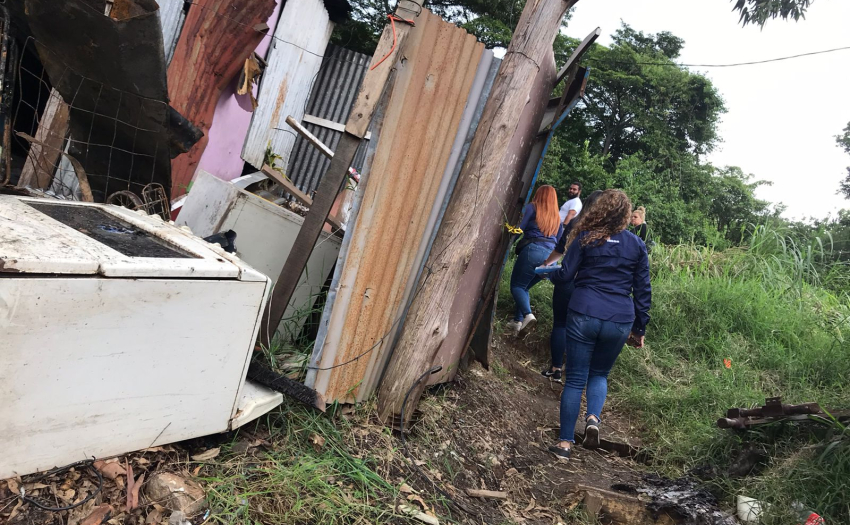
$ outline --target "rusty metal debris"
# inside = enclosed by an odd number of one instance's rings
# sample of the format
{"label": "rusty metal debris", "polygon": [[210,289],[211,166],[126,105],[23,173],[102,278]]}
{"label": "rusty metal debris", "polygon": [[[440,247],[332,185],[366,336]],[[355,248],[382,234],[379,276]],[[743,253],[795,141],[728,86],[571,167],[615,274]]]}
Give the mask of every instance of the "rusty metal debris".
{"label": "rusty metal debris", "polygon": [[783,404],[781,397],[767,398],[765,406],[752,408],[731,408],[727,411],[726,416],[717,420],[718,427],[725,429],[737,429],[742,430],[750,427],[778,421],[802,421],[811,419],[811,416],[820,416],[824,418],[850,419],[850,411],[824,411],[818,403],[806,403],[797,405]]}

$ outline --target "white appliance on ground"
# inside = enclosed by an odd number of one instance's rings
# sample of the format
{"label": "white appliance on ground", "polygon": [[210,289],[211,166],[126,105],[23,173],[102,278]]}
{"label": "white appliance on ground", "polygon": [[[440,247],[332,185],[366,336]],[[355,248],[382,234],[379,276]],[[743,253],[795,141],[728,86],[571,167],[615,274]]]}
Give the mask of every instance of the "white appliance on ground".
{"label": "white appliance on ground", "polygon": [[282,402],[282,395],[245,380],[271,281],[235,257],[159,218],[112,206],[0,195],[0,479],[40,471],[94,457],[107,457],[154,446],[234,429],[264,414]]}

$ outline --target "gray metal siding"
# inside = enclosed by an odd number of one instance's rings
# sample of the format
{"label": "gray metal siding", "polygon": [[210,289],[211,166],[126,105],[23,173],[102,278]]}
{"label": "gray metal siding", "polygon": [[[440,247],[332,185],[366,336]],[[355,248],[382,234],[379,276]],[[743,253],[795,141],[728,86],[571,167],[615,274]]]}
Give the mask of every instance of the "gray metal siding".
{"label": "gray metal siding", "polygon": [[[313,85],[305,113],[317,117],[341,124],[345,124],[372,57],[336,46],[329,45],[320,70]],[[315,190],[330,164],[330,160],[323,155],[300,135],[296,140],[286,174],[300,190],[309,195]],[[310,123],[304,123],[305,127],[331,149],[334,151],[343,133]],[[367,141],[364,140],[356,154],[352,166],[359,171],[362,170],[366,155]]]}

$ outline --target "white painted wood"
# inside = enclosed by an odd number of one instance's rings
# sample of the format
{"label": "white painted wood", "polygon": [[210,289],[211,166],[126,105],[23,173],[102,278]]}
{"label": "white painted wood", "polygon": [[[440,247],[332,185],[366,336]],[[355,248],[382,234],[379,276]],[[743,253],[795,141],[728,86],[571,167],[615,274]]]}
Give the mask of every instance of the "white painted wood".
{"label": "white painted wood", "polygon": [[228,430],[250,355],[268,283],[185,279],[124,279],[45,277],[20,278],[10,275],[0,279],[0,401],[0,479],[59,466],[94,456],[103,457]]}
{"label": "white painted wood", "polygon": [[268,65],[261,77],[257,108],[254,112],[242,154],[244,160],[258,169],[262,167],[266,149],[271,142],[271,149],[282,157],[281,164],[287,166],[295,138],[284,121],[291,114],[298,122],[302,119],[314,77],[319,70],[334,24],[330,21],[322,0],[288,0],[281,13],[267,59]]}
{"label": "white painted wood", "polygon": [[[325,119],[311,115],[305,114],[302,119],[303,122],[312,124],[316,125],[337,131],[344,132],[345,128],[345,124],[338,123]],[[371,138],[371,132],[367,132],[363,139],[368,140]]]}
{"label": "white painted wood", "polygon": [[[223,256],[222,250],[171,224],[163,222],[158,216],[149,216],[111,205],[0,196],[0,273],[76,274],[127,277],[238,278],[245,272],[247,267],[236,259]],[[94,239],[55,220],[28,205],[27,202],[64,206],[84,206],[97,207],[164,241],[172,247],[196,257],[183,259],[134,257],[126,256]]]}
{"label": "white painted wood", "polygon": [[244,384],[237,403],[237,412],[231,421],[230,429],[233,430],[242,426],[262,416],[281,404],[282,404],[284,395],[248,380]]}
{"label": "white painted wood", "polygon": [[159,14],[162,28],[164,52],[165,52],[166,64],[170,62],[185,20],[184,0],[157,0],[159,7]]}
{"label": "white painted wood", "polygon": [[[303,217],[236,187],[236,194],[232,193],[235,185],[221,180],[206,172],[200,170],[193,183],[193,187],[176,222],[198,232],[212,224],[219,224],[219,230],[213,232],[232,230],[237,233],[236,244],[238,257],[257,271],[276,279],[280,273],[303,223]],[[300,329],[306,319],[303,314],[311,308],[335,263],[342,242],[336,237],[323,231],[286,310],[279,329]]]}

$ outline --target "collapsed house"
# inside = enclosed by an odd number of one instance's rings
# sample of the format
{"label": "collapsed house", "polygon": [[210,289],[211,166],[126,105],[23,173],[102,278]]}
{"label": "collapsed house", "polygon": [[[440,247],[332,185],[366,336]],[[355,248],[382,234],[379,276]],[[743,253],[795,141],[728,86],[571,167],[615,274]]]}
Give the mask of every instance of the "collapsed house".
{"label": "collapsed house", "polygon": [[[0,366],[0,376],[11,377],[0,405],[11,406],[17,422],[39,436],[30,446],[8,432],[0,443],[15,451],[15,463],[0,466],[0,477],[236,428],[281,403],[280,390],[323,410],[327,402],[362,402],[395,377],[387,377],[395,346],[405,332],[422,329],[404,322],[423,284],[434,271],[427,263],[455,191],[469,166],[468,150],[491,129],[480,126],[499,74],[502,61],[463,30],[407,0],[401,2],[372,57],[327,44],[335,24],[351,10],[345,0],[230,1],[243,7],[222,15],[218,1],[70,0],[57,9],[44,0],[28,0],[7,13],[2,44],[6,50],[3,120],[7,136],[17,138],[2,149],[7,183],[28,197],[0,196],[0,299],[0,328],[13,336],[0,340]],[[589,71],[578,62],[599,33],[590,34],[558,72],[551,46],[536,71],[504,149],[490,152],[501,165],[492,200],[475,204],[482,225],[459,287],[441,298],[452,321],[435,354],[424,359],[435,368],[427,383],[451,382],[462,365],[475,358],[487,366],[497,286],[511,239],[504,223],[515,223],[536,179],[551,136],[581,97]],[[23,402],[25,388],[38,388],[38,375],[13,376],[31,362],[19,349],[30,344],[68,356],[149,354],[154,361],[88,359],[87,375],[109,377],[95,396],[79,395],[80,411],[57,415],[46,410],[46,397]],[[195,374],[193,396],[224,388],[203,425],[188,413],[199,408],[187,402],[181,410],[167,410],[168,401],[141,405],[124,400],[110,373],[161,374],[161,360],[170,359],[180,374]],[[97,296],[99,306],[81,314],[96,319],[97,333],[76,322],[55,325],[55,334],[91,333],[85,347],[57,337],[33,339],[32,329],[12,329],[43,310],[68,312],[76,294]],[[255,340],[263,345],[307,335],[314,343],[298,372],[287,377],[255,352]],[[28,294],[27,308],[16,309],[22,273],[80,278],[90,286],[75,291],[55,278],[44,285],[58,289],[44,302]],[[156,416],[131,438],[106,437],[96,407],[109,405],[112,422],[138,418],[139,410]],[[150,303],[145,292],[171,280],[176,287],[202,283],[207,304],[165,294]],[[39,239],[61,263],[44,266],[42,247],[6,249],[24,238]],[[157,312],[109,317],[107,311],[122,311],[133,297]],[[46,419],[69,422],[61,437],[67,445],[51,451],[57,436]],[[251,296],[223,298],[242,281],[255,284]],[[76,389],[76,380],[63,378],[50,391],[55,397]],[[127,286],[112,303],[103,299],[103,288]],[[215,355],[230,364],[213,377]],[[59,203],[47,199],[119,205]],[[6,96],[9,81],[21,88]],[[163,384],[141,387],[170,392]],[[216,341],[219,331],[233,336]],[[50,453],[33,454],[33,445]]]}

